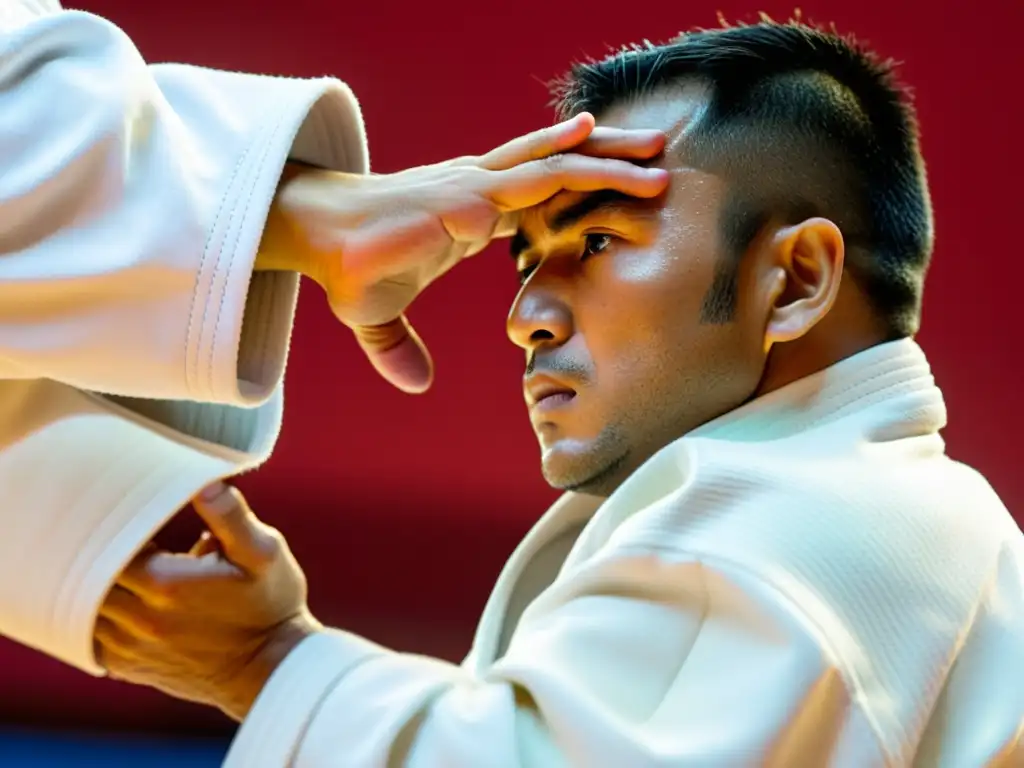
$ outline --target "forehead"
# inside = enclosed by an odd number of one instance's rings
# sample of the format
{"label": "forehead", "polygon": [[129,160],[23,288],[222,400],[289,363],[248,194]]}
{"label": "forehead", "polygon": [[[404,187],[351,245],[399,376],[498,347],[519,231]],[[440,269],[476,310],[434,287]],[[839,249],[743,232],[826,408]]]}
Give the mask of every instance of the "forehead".
{"label": "forehead", "polygon": [[[689,195],[680,195],[678,187],[685,185],[692,191],[695,183],[702,187],[704,173],[687,165],[682,150],[688,136],[699,121],[707,106],[708,93],[704,87],[694,84],[667,86],[638,98],[616,105],[605,111],[597,121],[597,125],[628,129],[655,129],[663,131],[667,136],[666,151],[649,165],[668,169],[672,174],[669,197],[680,205]],[[592,193],[563,192],[525,213],[522,223],[524,233],[532,236],[544,232],[559,212],[571,207]]]}
{"label": "forehead", "polygon": [[703,115],[708,105],[709,93],[707,87],[694,83],[666,85],[640,97],[621,102],[606,110],[597,121],[598,125],[629,129],[656,129],[667,133],[669,147],[681,143]]}

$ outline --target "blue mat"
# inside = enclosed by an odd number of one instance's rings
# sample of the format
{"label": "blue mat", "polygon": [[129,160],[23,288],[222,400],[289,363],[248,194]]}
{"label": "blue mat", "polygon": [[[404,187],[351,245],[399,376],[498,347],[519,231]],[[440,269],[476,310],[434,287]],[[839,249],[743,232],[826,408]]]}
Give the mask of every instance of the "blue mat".
{"label": "blue mat", "polygon": [[0,768],[73,768],[79,766],[102,766],[108,768],[220,768],[227,751],[228,744],[218,741],[208,741],[138,738],[134,736],[90,736],[40,732],[12,732],[0,730]]}

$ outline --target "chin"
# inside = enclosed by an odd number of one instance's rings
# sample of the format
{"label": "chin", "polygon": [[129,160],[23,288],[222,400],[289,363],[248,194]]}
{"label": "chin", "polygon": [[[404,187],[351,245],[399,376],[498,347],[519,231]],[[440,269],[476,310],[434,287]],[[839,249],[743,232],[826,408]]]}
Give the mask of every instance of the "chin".
{"label": "chin", "polygon": [[568,455],[553,450],[546,453],[542,461],[542,472],[547,483],[554,488],[563,491],[581,493],[606,498],[628,477],[629,456],[628,451],[610,458],[591,455]]}

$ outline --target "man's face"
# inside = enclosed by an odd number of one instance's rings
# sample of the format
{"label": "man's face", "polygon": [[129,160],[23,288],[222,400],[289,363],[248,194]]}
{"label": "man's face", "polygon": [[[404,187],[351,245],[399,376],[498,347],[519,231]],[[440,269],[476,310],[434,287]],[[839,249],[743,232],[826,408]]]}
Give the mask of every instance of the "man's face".
{"label": "man's face", "polygon": [[705,103],[700,91],[672,90],[611,110],[599,122],[605,126],[664,129],[670,144],[658,164],[673,172],[669,190],[661,199],[642,201],[606,194],[564,193],[525,215],[513,246],[523,283],[508,318],[508,336],[528,353],[524,385],[531,421],[540,443],[544,476],[552,486],[606,496],[656,451],[698,426],[746,401],[756,389],[765,363],[764,318],[743,310],[750,279],[740,264],[735,315],[727,322],[707,322],[701,313],[717,272],[728,259],[719,232],[719,218],[726,187],[722,179],[682,165],[675,142],[686,142],[686,130]]}

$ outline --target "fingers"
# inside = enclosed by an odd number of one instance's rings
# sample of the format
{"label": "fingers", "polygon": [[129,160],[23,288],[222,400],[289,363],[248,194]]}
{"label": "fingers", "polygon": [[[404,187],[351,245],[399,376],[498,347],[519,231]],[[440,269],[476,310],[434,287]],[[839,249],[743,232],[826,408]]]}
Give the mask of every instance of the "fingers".
{"label": "fingers", "polygon": [[495,149],[478,159],[479,166],[488,170],[502,170],[572,149],[585,141],[594,129],[594,118],[588,113],[582,113],[573,118],[515,139]]}
{"label": "fingers", "polygon": [[593,117],[586,112],[559,124],[517,138],[479,158],[463,158],[458,164],[473,162],[486,170],[505,170],[521,164],[569,151],[589,156],[641,160],[651,159],[663,151],[666,143],[666,136],[662,131],[643,129],[625,129],[603,126],[595,127]]}
{"label": "fingers", "polygon": [[98,664],[116,677],[123,660],[134,658],[136,654],[137,639],[116,623],[102,617],[97,620],[93,634],[94,648],[94,656]]}
{"label": "fingers", "polygon": [[659,195],[667,188],[669,174],[665,169],[645,168],[624,160],[589,157],[576,154],[562,154],[523,164],[511,169],[490,174],[481,192],[503,211],[518,210],[534,206],[563,191],[588,192],[602,190],[615,190],[634,197],[649,198]]}
{"label": "fingers", "polygon": [[616,158],[634,160],[649,160],[660,154],[665,149],[666,135],[660,130],[631,130],[607,127],[596,127],[582,144],[572,150],[575,154],[579,154],[597,157]]}
{"label": "fingers", "polygon": [[[214,557],[197,557],[166,552],[148,548],[134,558],[122,572],[117,581],[117,586],[131,593],[147,604],[159,606],[174,602],[177,595],[187,588],[199,583],[226,577],[238,577],[242,574],[236,566],[226,560]],[[128,606],[122,602],[120,609],[127,610]],[[117,601],[116,591],[112,591],[111,596]]]}
{"label": "fingers", "polygon": [[140,596],[123,587],[115,586],[110,592],[100,610],[99,614],[105,621],[107,625],[113,625],[118,631],[118,637],[133,637],[156,638],[159,633],[148,618],[150,610],[146,604]]}
{"label": "fingers", "polygon": [[201,557],[210,554],[217,553],[221,553],[220,545],[217,539],[208,531],[204,531],[196,542],[190,549],[188,555],[195,557]]}
{"label": "fingers", "polygon": [[352,327],[357,340],[373,366],[384,378],[403,392],[417,394],[424,392],[430,387],[433,377],[433,363],[428,351],[418,335],[403,315],[392,322],[381,325]]}
{"label": "fingers", "polygon": [[269,565],[279,556],[282,545],[280,534],[259,521],[238,489],[217,481],[207,487],[200,495],[193,499],[193,507],[218,542],[221,550],[227,560],[250,573],[257,572]]}

